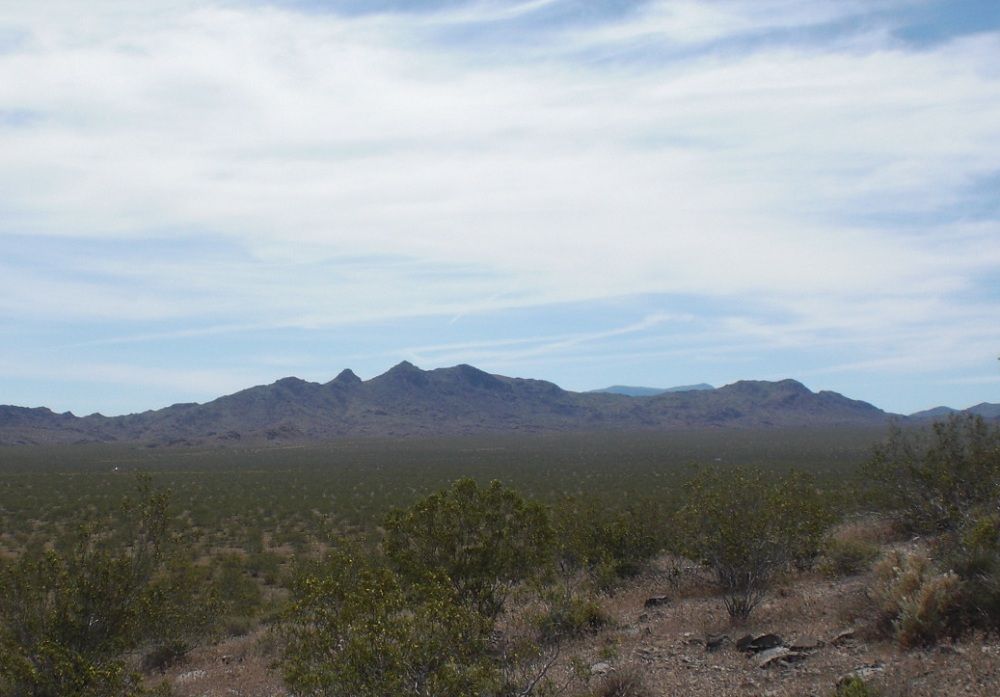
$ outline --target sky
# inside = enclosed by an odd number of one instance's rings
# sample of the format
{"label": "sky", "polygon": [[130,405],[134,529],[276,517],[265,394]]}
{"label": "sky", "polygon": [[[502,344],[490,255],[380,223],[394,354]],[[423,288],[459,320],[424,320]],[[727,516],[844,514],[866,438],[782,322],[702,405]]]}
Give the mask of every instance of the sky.
{"label": "sky", "polygon": [[498,374],[546,379],[577,391],[619,384],[655,386],[792,378],[903,414],[943,404],[959,408],[1000,399],[1000,6],[995,0],[350,0],[334,1],[0,0],[0,403],[113,415],[207,399],[290,375],[324,383],[349,366],[365,380],[406,359],[425,369],[468,363]]}

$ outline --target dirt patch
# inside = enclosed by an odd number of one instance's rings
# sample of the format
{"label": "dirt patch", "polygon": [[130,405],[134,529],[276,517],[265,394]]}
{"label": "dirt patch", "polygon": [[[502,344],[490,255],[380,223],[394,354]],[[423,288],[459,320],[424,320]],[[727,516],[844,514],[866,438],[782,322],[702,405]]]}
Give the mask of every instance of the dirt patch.
{"label": "dirt patch", "polygon": [[[885,697],[995,697],[1000,694],[1000,642],[979,635],[924,651],[903,651],[889,641],[873,638],[863,631],[865,589],[871,580],[867,574],[834,580],[808,573],[786,581],[763,602],[747,624],[732,626],[720,599],[713,594],[707,578],[691,566],[678,571],[675,560],[664,558],[655,569],[599,601],[611,621],[607,628],[566,645],[550,675],[568,686],[563,694],[576,697],[597,689],[611,671],[640,677],[650,695],[666,696],[684,695],[722,697],[831,697],[840,678],[856,672]],[[192,651],[182,664],[172,668],[165,676],[151,678],[150,685],[166,678],[177,697],[283,697],[288,695],[274,666],[277,646],[266,631],[261,631]],[[793,657],[773,654],[764,658],[737,650],[737,640],[746,635],[776,634]],[[601,668],[581,677],[579,665]]]}

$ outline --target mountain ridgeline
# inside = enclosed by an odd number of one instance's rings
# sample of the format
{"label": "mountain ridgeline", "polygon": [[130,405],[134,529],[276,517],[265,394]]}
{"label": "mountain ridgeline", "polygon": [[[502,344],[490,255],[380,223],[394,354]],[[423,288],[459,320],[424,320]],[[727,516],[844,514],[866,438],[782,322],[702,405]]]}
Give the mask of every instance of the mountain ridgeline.
{"label": "mountain ridgeline", "polygon": [[741,381],[721,388],[669,391],[639,399],[617,393],[581,393],[564,390],[551,382],[493,375],[468,365],[424,371],[404,361],[383,374],[364,382],[348,369],[323,385],[288,376],[270,385],[257,386],[201,404],[178,404],[158,410],[114,417],[97,414],[84,417],[54,413],[48,409],[0,406],[0,444],[11,445],[130,442],[152,445],[179,445],[269,442],[321,441],[347,437],[455,436],[468,434],[614,430],[629,431],[730,427],[743,428],[813,427],[878,425],[891,417],[873,405],[826,391],[814,393],[797,381]]}

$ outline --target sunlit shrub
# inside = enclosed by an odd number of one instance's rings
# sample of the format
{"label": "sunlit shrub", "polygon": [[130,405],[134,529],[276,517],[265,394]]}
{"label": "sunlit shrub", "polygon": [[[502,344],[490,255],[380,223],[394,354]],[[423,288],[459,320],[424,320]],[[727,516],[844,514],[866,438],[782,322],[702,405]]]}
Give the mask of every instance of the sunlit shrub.
{"label": "sunlit shrub", "polygon": [[394,510],[386,517],[383,547],[388,558],[399,572],[416,582],[431,576],[444,578],[451,584],[458,598],[488,618],[496,618],[502,610],[507,596],[517,583],[541,573],[551,560],[553,536],[546,508],[538,504],[526,501],[521,495],[495,481],[486,487],[479,487],[472,479],[461,479],[448,489],[430,495],[406,510]]}
{"label": "sunlit shrub", "polygon": [[71,540],[48,550],[28,550],[20,558],[0,564],[0,682],[11,697],[110,697],[140,694],[140,679],[126,666],[125,653],[140,646],[170,613],[166,605],[172,598],[157,581],[163,568],[164,548],[168,539],[165,495],[152,493],[147,482],[141,482],[139,503],[128,505],[115,529],[83,529]]}
{"label": "sunlit shrub", "polygon": [[480,614],[455,601],[451,587],[429,579],[418,588],[408,588],[396,573],[370,554],[346,548],[331,553],[324,562],[303,573],[293,585],[293,601],[284,630],[287,643],[282,662],[286,683],[301,697],[382,697],[386,695],[458,697],[491,693],[498,686],[499,672],[486,646],[491,626]]}
{"label": "sunlit shrub", "polygon": [[735,620],[746,619],[764,597],[776,573],[792,564],[805,564],[817,555],[820,541],[832,518],[829,508],[815,488],[803,476],[794,474],[779,478],[753,468],[706,469],[685,486],[686,502],[677,515],[679,552],[705,565],[712,573],[722,593],[729,616]]}
{"label": "sunlit shrub", "polygon": [[964,621],[966,625],[1000,633],[1000,513],[986,513],[976,517],[970,516],[962,530],[954,537],[943,540],[941,545],[943,558],[965,583]]}
{"label": "sunlit shrub", "polygon": [[985,507],[995,507],[1000,496],[1000,426],[990,426],[980,417],[965,415],[934,423],[929,429],[906,431],[894,426],[886,442],[877,448],[868,468],[871,479],[877,485],[876,494],[885,505],[898,511],[902,518],[912,529],[922,532],[954,531],[962,526],[969,512]]}
{"label": "sunlit shrub", "polygon": [[556,556],[562,574],[570,574],[580,570],[586,571],[598,588],[608,589],[622,579],[634,576],[643,570],[651,559],[665,546],[666,527],[663,523],[665,517],[661,509],[650,503],[614,508],[592,499],[564,498],[553,506],[553,522],[556,534]]}

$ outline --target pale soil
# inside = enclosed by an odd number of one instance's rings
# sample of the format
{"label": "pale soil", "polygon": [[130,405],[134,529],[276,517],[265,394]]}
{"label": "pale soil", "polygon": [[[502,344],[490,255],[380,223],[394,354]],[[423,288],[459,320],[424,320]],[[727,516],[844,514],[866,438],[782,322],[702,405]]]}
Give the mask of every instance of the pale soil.
{"label": "pale soil", "polygon": [[[569,679],[571,659],[578,658],[587,667],[604,661],[613,672],[638,674],[644,682],[649,696],[831,697],[839,678],[853,671],[863,670],[866,682],[886,697],[1000,696],[1000,639],[971,637],[955,644],[924,650],[903,651],[887,640],[866,638],[865,631],[834,643],[840,633],[866,625],[868,608],[864,600],[866,575],[832,581],[810,573],[787,582],[764,601],[744,627],[731,627],[720,599],[711,595],[698,573],[689,569],[672,579],[666,572],[671,562],[663,559],[659,568],[600,601],[613,623],[594,635],[565,646],[550,673],[559,683],[571,680],[564,693],[568,697],[597,693],[602,677]],[[169,670],[164,677],[151,676],[151,685],[166,678],[177,697],[274,697],[288,695],[271,665],[276,657],[274,643],[261,631],[193,651],[182,664]],[[762,668],[734,647],[735,640],[745,634],[776,633],[786,640],[812,640],[820,645],[799,662]],[[727,634],[732,640],[713,653],[703,646],[707,635]],[[643,607],[646,597],[668,594],[672,599],[666,606],[648,610]]]}
{"label": "pale soil", "polygon": [[[864,576],[832,581],[809,575],[788,584],[764,601],[744,627],[731,627],[720,600],[715,597],[683,597],[663,608],[644,610],[644,598],[671,592],[651,578],[608,600],[605,606],[617,620],[619,627],[597,638],[597,646],[581,647],[592,663],[600,659],[614,647],[618,657],[606,660],[618,670],[634,670],[643,677],[651,695],[771,696],[775,697],[832,696],[839,678],[853,671],[862,671],[868,684],[881,690],[884,697],[973,695],[988,697],[1000,696],[1000,641],[971,638],[957,644],[925,651],[903,651],[886,641],[865,639],[861,630],[852,638],[833,642],[844,631],[864,626],[866,618],[857,614],[864,611]],[[822,644],[796,663],[759,668],[755,657],[748,657],[734,648],[735,640],[746,634],[776,633],[787,641],[800,642],[807,639]],[[703,643],[707,635],[727,634],[732,640],[715,652],[708,652]]]}

